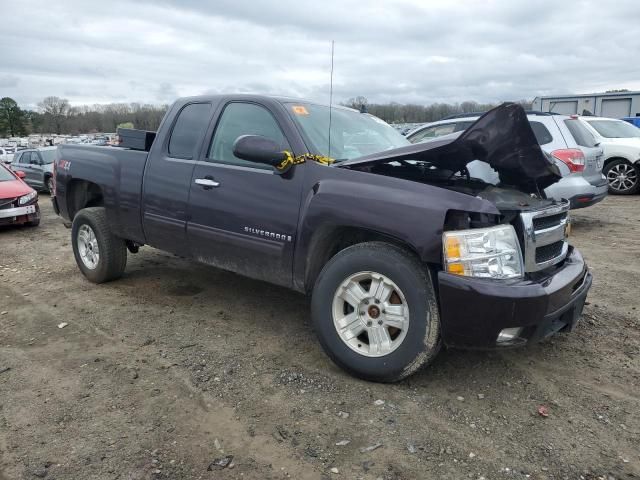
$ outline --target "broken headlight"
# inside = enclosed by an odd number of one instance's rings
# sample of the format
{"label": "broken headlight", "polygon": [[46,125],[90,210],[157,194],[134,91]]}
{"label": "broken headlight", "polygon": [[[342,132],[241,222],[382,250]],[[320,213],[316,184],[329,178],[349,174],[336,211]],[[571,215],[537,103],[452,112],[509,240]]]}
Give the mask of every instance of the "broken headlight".
{"label": "broken headlight", "polygon": [[443,232],[443,245],[444,267],[446,272],[464,276],[499,279],[522,278],[524,270],[521,249],[514,228],[510,225],[503,225],[495,227]]}
{"label": "broken headlight", "polygon": [[31,202],[32,201],[37,197],[37,191],[33,191],[29,193],[20,197],[19,201],[19,205],[24,205]]}

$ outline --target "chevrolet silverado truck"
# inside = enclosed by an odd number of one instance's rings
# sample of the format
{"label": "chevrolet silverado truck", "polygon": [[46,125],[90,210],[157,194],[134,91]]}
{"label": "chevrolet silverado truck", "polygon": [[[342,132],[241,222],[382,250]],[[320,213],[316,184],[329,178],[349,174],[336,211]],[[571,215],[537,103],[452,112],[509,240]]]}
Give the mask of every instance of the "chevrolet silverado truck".
{"label": "chevrolet silverado truck", "polygon": [[[543,189],[560,179],[558,170],[541,151],[522,107],[507,103],[483,115],[458,138],[413,145],[381,119],[348,108],[323,106],[309,101],[253,95],[222,95],[185,98],[173,103],[156,133],[122,130],[120,147],[61,145],[56,154],[53,204],[56,212],[71,224],[72,248],[79,269],[90,282],[101,283],[122,277],[128,255],[144,245],[311,295],[312,322],[322,347],[334,362],[352,374],[371,381],[396,382],[432,361],[442,346],[472,348],[503,348],[528,344],[576,325],[593,279],[579,251],[569,244],[569,202],[545,198]],[[496,172],[494,183],[471,177],[467,166],[477,161]]]}

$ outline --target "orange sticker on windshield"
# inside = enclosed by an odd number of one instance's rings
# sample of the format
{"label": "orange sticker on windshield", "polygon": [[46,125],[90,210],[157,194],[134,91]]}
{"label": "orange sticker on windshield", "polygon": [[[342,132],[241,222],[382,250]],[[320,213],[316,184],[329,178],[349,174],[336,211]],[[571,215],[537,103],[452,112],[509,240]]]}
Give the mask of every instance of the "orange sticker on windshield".
{"label": "orange sticker on windshield", "polygon": [[301,105],[293,105],[292,108],[293,112],[297,115],[309,115],[309,113],[305,107]]}

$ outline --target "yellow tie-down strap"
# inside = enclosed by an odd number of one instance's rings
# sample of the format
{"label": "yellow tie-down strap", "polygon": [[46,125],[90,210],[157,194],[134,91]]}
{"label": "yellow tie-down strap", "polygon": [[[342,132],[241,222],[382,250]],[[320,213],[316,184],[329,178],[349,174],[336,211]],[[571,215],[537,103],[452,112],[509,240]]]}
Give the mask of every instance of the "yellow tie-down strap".
{"label": "yellow tie-down strap", "polygon": [[291,166],[303,163],[307,161],[314,161],[319,163],[323,165],[330,165],[336,161],[329,157],[319,155],[307,154],[303,154],[298,156],[294,156],[290,151],[284,151],[285,159],[281,163],[276,166],[277,170],[282,172],[288,170]]}

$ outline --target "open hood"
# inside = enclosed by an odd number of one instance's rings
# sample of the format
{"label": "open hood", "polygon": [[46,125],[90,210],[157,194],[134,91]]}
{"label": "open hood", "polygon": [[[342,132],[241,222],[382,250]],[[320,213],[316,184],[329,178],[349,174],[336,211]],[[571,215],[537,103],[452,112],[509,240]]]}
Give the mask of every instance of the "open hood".
{"label": "open hood", "polygon": [[499,175],[501,184],[513,186],[526,193],[539,193],[545,188],[561,179],[560,171],[547,157],[541,149],[531,128],[524,109],[519,105],[511,103],[505,103],[486,113],[457,138],[432,141],[428,143],[410,145],[341,162],[335,166],[345,168],[397,161],[411,160],[431,163],[437,167],[456,172],[461,170],[473,160],[481,160],[490,165]]}

